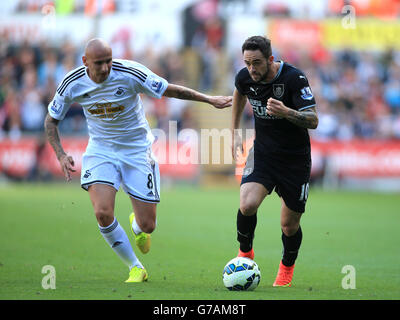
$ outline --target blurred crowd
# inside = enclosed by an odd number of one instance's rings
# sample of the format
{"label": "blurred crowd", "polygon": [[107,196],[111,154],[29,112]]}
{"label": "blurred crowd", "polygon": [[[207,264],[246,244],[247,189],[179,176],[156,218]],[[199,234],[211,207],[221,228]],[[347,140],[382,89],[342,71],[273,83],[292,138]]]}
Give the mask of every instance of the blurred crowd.
{"label": "blurred crowd", "polygon": [[[377,52],[344,51],[332,52],[321,51],[300,54],[295,50],[280,51],[274,47],[276,59],[286,61],[302,69],[307,76],[316,99],[320,122],[319,127],[310,133],[317,139],[337,139],[344,140],[356,138],[400,139],[400,54],[395,51]],[[81,64],[82,48],[78,48],[67,42],[61,47],[53,48],[44,43],[33,46],[28,44],[17,46],[2,41],[0,49],[0,138],[7,136],[15,140],[25,133],[37,133],[43,131],[43,121],[47,111],[47,106],[52,99],[58,85],[66,73]],[[122,58],[137,60],[170,82],[188,86],[188,74],[184,62],[184,51],[174,51],[170,49],[157,54],[149,48],[142,53],[137,55],[127,48],[117,55]],[[168,130],[168,120],[178,120],[178,129],[196,126],[189,103],[175,99],[154,99],[143,96],[146,112],[151,126]],[[86,124],[81,107],[73,103],[64,121],[60,122],[60,130],[67,134],[86,134]],[[200,69],[197,81],[199,90],[208,91],[217,85],[211,67]],[[234,54],[227,65],[233,66],[226,78],[228,89],[233,91],[234,75],[243,65],[240,54]],[[252,118],[251,107],[247,105],[244,118],[251,124]],[[222,46],[212,50],[223,50]]]}
{"label": "blurred crowd", "polygon": [[[19,139],[22,134],[36,134],[43,131],[43,122],[47,112],[47,106],[54,96],[57,87],[67,72],[82,64],[83,46],[78,48],[69,42],[65,42],[62,47],[49,47],[47,43],[32,45],[27,43],[23,45],[14,45],[0,40],[1,44],[0,49],[0,139],[7,136],[13,139]],[[129,49],[118,50],[114,58],[134,59],[141,62],[157,74],[176,84],[184,84],[184,76],[183,63],[179,53],[167,50],[163,51],[162,55],[156,55],[150,48],[139,55],[134,55]],[[160,100],[142,96],[146,110],[147,117],[151,126],[168,129],[168,120],[173,119],[178,122],[178,129],[193,126],[186,102],[177,100],[172,104],[169,99],[164,98]],[[60,122],[59,127],[62,133],[73,135],[86,134],[87,128],[82,109],[79,104],[73,103],[64,120]]]}

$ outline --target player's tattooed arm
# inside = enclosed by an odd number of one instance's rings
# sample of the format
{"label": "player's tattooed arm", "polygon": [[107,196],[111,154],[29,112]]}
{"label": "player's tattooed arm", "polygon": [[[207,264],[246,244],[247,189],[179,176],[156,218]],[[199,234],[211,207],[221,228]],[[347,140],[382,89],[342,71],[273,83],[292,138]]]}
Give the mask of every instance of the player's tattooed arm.
{"label": "player's tattooed arm", "polygon": [[287,120],[301,127],[306,128],[313,129],[317,128],[318,124],[318,117],[314,106],[305,110],[301,111],[294,110],[290,108],[286,117]]}
{"label": "player's tattooed arm", "polygon": [[304,128],[313,129],[317,128],[318,124],[318,116],[314,106],[307,109],[300,111],[294,110],[285,106],[281,101],[271,98],[267,102],[267,113],[271,115],[276,117],[285,118],[289,121],[299,126]]}
{"label": "player's tattooed arm", "polygon": [[55,153],[57,157],[57,159],[60,159],[63,155],[67,155],[66,154],[61,144],[61,141],[59,136],[58,127],[58,122],[60,121],[53,118],[48,114],[47,114],[44,125],[45,131],[47,138]]}
{"label": "player's tattooed arm", "polygon": [[60,164],[62,170],[67,181],[71,181],[71,172],[77,171],[73,168],[74,164],[74,161],[72,157],[67,155],[62,147],[61,142],[59,135],[58,128],[58,124],[59,120],[54,119],[47,113],[44,124],[45,131],[47,138],[55,153]]}
{"label": "player's tattooed arm", "polygon": [[164,96],[185,100],[189,100],[203,102],[208,103],[220,109],[232,106],[232,97],[228,96],[211,96],[203,94],[195,90],[179,85],[169,84],[165,92],[164,91]]}

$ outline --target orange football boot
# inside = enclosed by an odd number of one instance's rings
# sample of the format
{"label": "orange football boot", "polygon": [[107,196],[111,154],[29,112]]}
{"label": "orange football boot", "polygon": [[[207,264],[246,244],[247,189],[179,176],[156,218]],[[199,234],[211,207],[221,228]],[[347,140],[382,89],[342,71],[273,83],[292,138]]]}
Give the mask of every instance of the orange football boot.
{"label": "orange football boot", "polygon": [[244,252],[239,249],[238,256],[239,257],[244,257],[248,258],[252,260],[254,260],[254,252],[253,247],[250,251],[246,252]]}
{"label": "orange football boot", "polygon": [[290,287],[292,283],[292,281],[294,270],[295,265],[288,267],[284,265],[283,264],[281,260],[279,267],[278,273],[274,283],[273,284],[274,287]]}

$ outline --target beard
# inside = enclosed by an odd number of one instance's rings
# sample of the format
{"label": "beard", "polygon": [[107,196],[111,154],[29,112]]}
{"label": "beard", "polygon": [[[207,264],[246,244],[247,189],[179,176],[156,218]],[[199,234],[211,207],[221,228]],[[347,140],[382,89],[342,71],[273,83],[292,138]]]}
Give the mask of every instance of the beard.
{"label": "beard", "polygon": [[267,63],[266,71],[263,73],[256,72],[251,74],[252,79],[256,82],[259,82],[266,81],[267,78],[270,71],[270,67]]}

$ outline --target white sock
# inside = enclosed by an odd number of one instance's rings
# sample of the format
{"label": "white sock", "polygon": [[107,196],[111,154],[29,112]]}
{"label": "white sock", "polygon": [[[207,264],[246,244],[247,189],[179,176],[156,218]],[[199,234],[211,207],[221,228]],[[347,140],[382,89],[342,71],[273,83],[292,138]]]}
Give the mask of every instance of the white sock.
{"label": "white sock", "polygon": [[136,221],[136,216],[133,220],[132,225],[133,232],[137,235],[141,233],[142,232],[143,232],[141,228],[139,226]]}
{"label": "white sock", "polygon": [[120,225],[115,217],[112,224],[106,227],[99,226],[100,231],[106,241],[110,246],[130,269],[134,266],[138,266],[142,268],[144,267],[137,258],[133,250],[129,240],[124,230]]}

